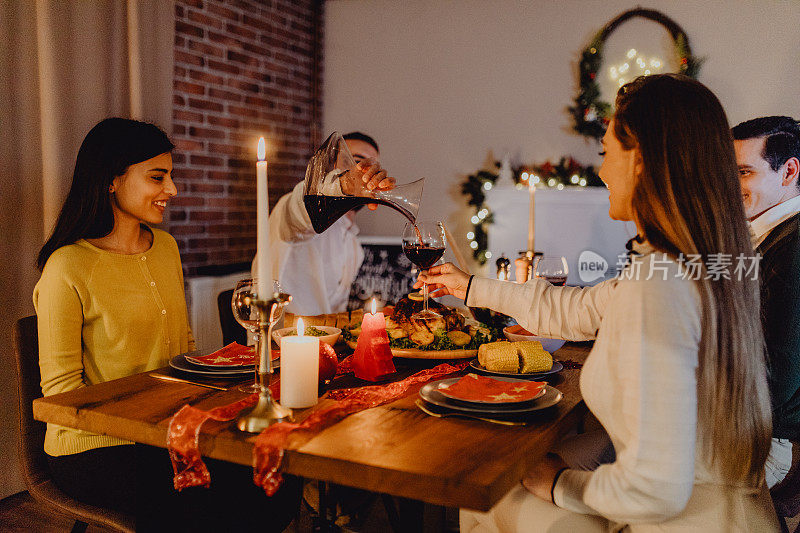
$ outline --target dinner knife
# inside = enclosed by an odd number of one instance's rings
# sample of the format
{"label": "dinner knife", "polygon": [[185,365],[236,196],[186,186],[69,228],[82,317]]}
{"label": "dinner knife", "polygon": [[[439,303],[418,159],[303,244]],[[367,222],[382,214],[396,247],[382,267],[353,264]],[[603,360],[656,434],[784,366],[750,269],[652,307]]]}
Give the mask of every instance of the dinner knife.
{"label": "dinner knife", "polygon": [[150,374],[151,377],[164,381],[188,384],[197,386],[217,390],[226,391],[229,389],[224,387],[208,384],[196,382],[184,379],[166,375],[158,374]]}

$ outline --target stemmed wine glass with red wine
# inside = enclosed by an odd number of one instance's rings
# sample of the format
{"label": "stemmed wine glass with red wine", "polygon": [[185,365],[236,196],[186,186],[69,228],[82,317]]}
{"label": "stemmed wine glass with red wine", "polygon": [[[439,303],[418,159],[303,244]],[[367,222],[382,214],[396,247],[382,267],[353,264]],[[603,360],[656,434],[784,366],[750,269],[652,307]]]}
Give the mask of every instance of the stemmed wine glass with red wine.
{"label": "stemmed wine glass with red wine", "polygon": [[565,286],[568,275],[568,264],[566,258],[562,256],[543,256],[538,258],[534,267],[534,277],[544,279],[554,285],[559,286]]}
{"label": "stemmed wine glass with red wine", "polygon": [[[444,226],[440,221],[417,221],[417,224],[407,223],[404,230],[402,243],[404,255],[422,271],[426,271],[431,267],[443,256],[446,245]],[[413,318],[422,320],[436,318],[442,316],[428,308],[428,294],[427,285],[423,283],[423,310],[412,315]]]}

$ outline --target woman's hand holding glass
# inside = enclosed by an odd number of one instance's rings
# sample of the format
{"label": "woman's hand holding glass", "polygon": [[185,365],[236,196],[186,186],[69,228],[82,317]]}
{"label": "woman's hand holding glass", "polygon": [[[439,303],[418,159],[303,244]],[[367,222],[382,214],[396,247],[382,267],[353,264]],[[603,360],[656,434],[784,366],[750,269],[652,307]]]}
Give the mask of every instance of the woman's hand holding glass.
{"label": "woman's hand holding glass", "polygon": [[438,297],[448,295],[452,295],[463,300],[465,299],[470,276],[449,262],[444,264],[431,267],[427,272],[420,275],[414,285],[414,289],[422,287],[423,283],[428,284],[430,297]]}

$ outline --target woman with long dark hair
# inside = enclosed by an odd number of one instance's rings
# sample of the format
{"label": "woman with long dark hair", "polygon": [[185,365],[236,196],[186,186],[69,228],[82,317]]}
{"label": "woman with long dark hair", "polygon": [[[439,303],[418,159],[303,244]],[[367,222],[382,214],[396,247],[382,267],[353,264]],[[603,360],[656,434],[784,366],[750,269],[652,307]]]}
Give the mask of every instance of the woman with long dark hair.
{"label": "woman with long dark hair", "polygon": [[436,286],[436,294],[454,294],[473,306],[485,306],[515,317],[526,329],[546,337],[596,341],[581,372],[581,390],[587,405],[609,437],[617,457],[593,470],[581,469],[556,457],[545,457],[489,514],[462,511],[462,531],[675,531],[777,531],[777,523],[764,482],[764,466],[770,444],[771,419],[762,332],[760,327],[758,281],[736,270],[737,257],[753,258],[744,215],[732,140],[726,116],[717,98],[704,85],[680,75],[654,75],[625,84],[618,92],[615,115],[603,140],[605,158],[600,173],[610,192],[610,217],[636,222],[638,233],[632,258],[619,277],[589,288],[555,287],[538,278],[521,285],[468,276],[450,264],[434,267],[421,279]]}
{"label": "woman with long dark hair", "polygon": [[[78,152],[72,183],[52,234],[40,251],[37,264],[43,273],[32,295],[38,319],[41,383],[44,396],[101,383],[167,365],[170,358],[195,348],[188,322],[181,262],[176,241],[167,233],[151,226],[162,223],[164,210],[177,191],[172,178],[172,142],[157,126],[129,119],[111,118],[99,122],[86,136]],[[252,483],[252,470],[237,465],[215,464],[215,486],[211,494],[197,488],[177,496],[172,489],[172,472],[166,450],[133,445],[122,439],[48,424],[44,446],[55,482],[63,490],[81,501],[137,515],[137,530],[167,529],[174,519],[183,528],[205,530],[252,525],[254,506],[274,510],[273,529],[282,530],[290,521],[300,499],[293,482],[270,500]]]}

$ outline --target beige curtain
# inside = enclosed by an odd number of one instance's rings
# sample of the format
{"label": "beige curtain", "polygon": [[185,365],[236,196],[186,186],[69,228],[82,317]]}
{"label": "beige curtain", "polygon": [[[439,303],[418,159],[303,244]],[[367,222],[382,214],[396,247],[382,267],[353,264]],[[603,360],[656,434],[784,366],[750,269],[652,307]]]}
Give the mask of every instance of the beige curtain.
{"label": "beige curtain", "polygon": [[150,121],[170,132],[172,99],[174,23],[174,4],[168,0],[0,0],[0,217],[0,358],[0,451],[0,498],[24,489],[16,454],[17,404],[12,355],[12,327],[16,319],[33,313],[31,294],[39,275],[35,267],[36,254],[53,226],[70,183],[75,157],[83,137],[96,122],[108,116],[125,116]]}

